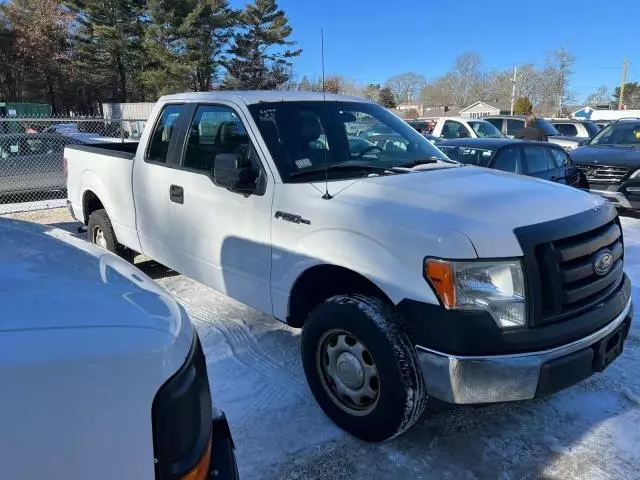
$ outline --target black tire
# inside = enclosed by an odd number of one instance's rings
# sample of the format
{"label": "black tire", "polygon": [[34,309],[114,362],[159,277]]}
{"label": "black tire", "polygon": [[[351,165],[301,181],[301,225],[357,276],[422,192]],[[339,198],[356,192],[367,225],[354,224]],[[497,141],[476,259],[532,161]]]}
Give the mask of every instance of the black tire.
{"label": "black tire", "polygon": [[[301,337],[301,353],[303,365],[308,384],[316,400],[327,416],[345,431],[364,441],[379,442],[398,436],[412,426],[421,416],[426,406],[427,397],[421,370],[417,358],[415,348],[401,326],[400,318],[393,308],[378,299],[360,295],[344,296],[333,296],[312,311],[304,326]],[[319,350],[324,348],[323,337],[335,330],[341,330],[353,335],[371,356],[378,373],[377,388],[377,402],[365,413],[353,414],[345,410],[327,385],[332,381],[325,380],[320,363],[329,359],[320,355]]]}
{"label": "black tire", "polygon": [[104,209],[99,209],[90,214],[87,226],[87,233],[89,242],[96,244],[96,235],[98,231],[102,232],[106,244],[100,246],[132,263],[137,253],[118,243],[117,239],[110,220]]}

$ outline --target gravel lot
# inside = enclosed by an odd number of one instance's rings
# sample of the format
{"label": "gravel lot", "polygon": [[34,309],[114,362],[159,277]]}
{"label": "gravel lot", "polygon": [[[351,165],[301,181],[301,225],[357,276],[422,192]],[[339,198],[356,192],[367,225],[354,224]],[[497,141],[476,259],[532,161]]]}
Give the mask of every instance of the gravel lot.
{"label": "gravel lot", "polygon": [[[552,397],[529,402],[473,407],[452,407],[436,404],[414,428],[398,439],[379,445],[364,444],[343,433],[322,414],[307,389],[299,358],[298,332],[151,261],[140,259],[139,266],[176,295],[189,311],[203,340],[213,385],[214,400],[227,413],[235,440],[242,479],[515,479],[639,479],[640,456],[640,326],[634,325],[623,356],[602,374]],[[623,218],[626,248],[626,269],[633,282],[636,305],[640,299],[640,220]],[[67,210],[59,208],[6,215],[15,218],[47,224],[76,233],[78,225],[68,215]]]}

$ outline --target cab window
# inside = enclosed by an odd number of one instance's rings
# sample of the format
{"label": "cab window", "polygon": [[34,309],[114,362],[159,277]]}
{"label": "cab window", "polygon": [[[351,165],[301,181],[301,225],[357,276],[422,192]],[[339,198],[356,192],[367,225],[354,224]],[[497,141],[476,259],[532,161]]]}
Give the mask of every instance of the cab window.
{"label": "cab window", "polygon": [[175,127],[178,119],[184,110],[184,105],[166,105],[163,109],[151,135],[147,152],[146,159],[153,162],[166,163],[171,139],[174,133]]}

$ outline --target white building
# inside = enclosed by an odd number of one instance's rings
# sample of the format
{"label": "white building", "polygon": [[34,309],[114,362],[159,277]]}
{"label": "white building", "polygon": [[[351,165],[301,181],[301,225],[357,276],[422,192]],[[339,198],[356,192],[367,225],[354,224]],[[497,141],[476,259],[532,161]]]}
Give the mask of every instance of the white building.
{"label": "white building", "polygon": [[476,102],[460,110],[459,115],[465,118],[479,118],[487,116],[492,115],[508,114],[510,112],[483,101],[476,101]]}
{"label": "white building", "polygon": [[598,121],[608,121],[617,120],[623,118],[640,118],[640,110],[611,110],[597,109],[587,106],[572,113],[571,117],[576,119]]}

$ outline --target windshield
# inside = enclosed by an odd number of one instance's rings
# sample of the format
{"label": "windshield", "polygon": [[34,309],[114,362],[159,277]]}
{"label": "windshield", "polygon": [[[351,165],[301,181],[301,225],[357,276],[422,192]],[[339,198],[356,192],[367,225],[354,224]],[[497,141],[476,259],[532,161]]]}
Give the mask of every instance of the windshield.
{"label": "windshield", "polygon": [[550,123],[547,120],[540,117],[536,117],[536,126],[543,130],[546,135],[551,136],[558,136],[562,134]]}
{"label": "windshield", "polygon": [[478,148],[462,146],[444,145],[438,145],[438,148],[446,154],[451,159],[466,164],[480,166],[487,166],[489,162],[495,153],[495,149]]}
{"label": "windshield", "polygon": [[586,144],[590,145],[632,146],[640,148],[640,122],[616,122],[609,125],[602,130],[592,139]]}
{"label": "windshield", "polygon": [[473,129],[477,136],[481,138],[504,138],[504,135],[492,124],[486,121],[480,120],[473,120],[468,122],[469,126]]}
{"label": "windshield", "polygon": [[[278,102],[253,104],[249,108],[284,182],[318,181],[327,177],[332,180],[371,175],[371,171],[414,164],[431,163],[430,168],[459,165],[449,159],[422,135],[388,110],[376,104],[355,102],[338,102],[307,101],[301,102]],[[367,165],[369,169],[334,168],[329,172],[316,170],[339,164]],[[363,135],[356,137],[351,134],[357,130],[352,124],[368,124],[366,139]],[[300,175],[303,170],[310,175]]]}
{"label": "windshield", "polygon": [[586,121],[582,123],[585,127],[590,137],[592,137],[596,135],[601,129],[597,124],[591,121]]}

